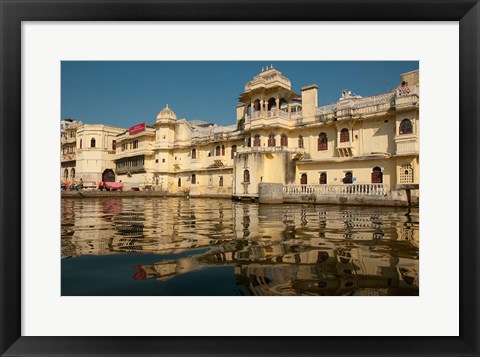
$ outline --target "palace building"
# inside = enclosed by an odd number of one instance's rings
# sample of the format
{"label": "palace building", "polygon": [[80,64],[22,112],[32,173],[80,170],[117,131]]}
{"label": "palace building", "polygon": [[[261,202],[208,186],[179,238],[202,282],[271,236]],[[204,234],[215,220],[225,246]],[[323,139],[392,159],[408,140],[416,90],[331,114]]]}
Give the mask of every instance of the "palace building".
{"label": "palace building", "polygon": [[[167,106],[159,112],[154,123],[140,124],[127,130],[114,127],[105,142],[103,138],[94,160],[102,160],[102,166],[97,168],[97,175],[110,168],[115,174],[107,180],[123,181],[127,188],[149,189],[200,196],[228,196],[257,198],[262,183],[281,184],[285,194],[375,194],[386,195],[401,187],[419,188],[419,70],[400,74],[399,85],[388,92],[365,97],[344,90],[337,102],[324,105],[318,105],[318,87],[314,84],[302,88],[300,93],[293,92],[290,80],[274,67],[263,70],[246,84],[236,109],[236,124],[221,126],[208,122],[178,118],[173,110]],[[95,137],[85,126],[77,126],[76,149],[85,152],[85,145]],[[77,177],[80,170],[86,176],[87,170],[76,155]]]}

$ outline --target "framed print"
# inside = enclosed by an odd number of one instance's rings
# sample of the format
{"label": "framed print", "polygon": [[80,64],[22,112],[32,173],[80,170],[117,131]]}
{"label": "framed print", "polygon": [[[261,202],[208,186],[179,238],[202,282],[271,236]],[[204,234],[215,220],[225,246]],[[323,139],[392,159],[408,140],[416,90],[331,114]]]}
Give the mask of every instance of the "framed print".
{"label": "framed print", "polygon": [[333,3],[325,1],[274,2],[136,2],[44,1],[22,2],[2,0],[1,55],[1,254],[2,320],[0,342],[2,356],[45,355],[353,355],[478,355],[478,169],[479,5],[477,1],[378,1]]}

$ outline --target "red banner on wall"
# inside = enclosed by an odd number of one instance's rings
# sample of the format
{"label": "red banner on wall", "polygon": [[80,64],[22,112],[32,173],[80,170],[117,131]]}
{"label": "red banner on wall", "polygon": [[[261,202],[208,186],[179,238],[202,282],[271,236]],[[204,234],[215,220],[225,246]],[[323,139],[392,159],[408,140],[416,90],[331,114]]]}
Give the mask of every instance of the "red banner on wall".
{"label": "red banner on wall", "polygon": [[129,131],[130,135],[132,135],[140,132],[145,130],[146,128],[146,123],[142,123],[140,124],[135,125],[131,127],[130,127]]}

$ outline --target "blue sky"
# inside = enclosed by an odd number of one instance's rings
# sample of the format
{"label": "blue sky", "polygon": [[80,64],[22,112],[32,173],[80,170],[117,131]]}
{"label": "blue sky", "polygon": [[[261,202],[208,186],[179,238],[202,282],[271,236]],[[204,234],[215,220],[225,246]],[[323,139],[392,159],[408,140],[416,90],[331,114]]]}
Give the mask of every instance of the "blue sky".
{"label": "blue sky", "polygon": [[261,71],[262,67],[272,65],[291,80],[293,90],[300,94],[301,87],[312,84],[317,84],[319,88],[319,105],[331,103],[339,99],[342,89],[350,89],[353,93],[365,96],[386,92],[399,84],[399,74],[420,68],[418,61],[345,61],[341,62],[309,61],[160,61],[150,62],[128,61],[63,61],[61,67],[61,118],[73,118],[86,123],[96,123],[119,126],[126,128],[145,121],[149,125],[154,124],[157,113],[167,104],[176,112],[178,118],[199,119],[222,125],[235,124],[237,99],[244,89],[245,84]]}

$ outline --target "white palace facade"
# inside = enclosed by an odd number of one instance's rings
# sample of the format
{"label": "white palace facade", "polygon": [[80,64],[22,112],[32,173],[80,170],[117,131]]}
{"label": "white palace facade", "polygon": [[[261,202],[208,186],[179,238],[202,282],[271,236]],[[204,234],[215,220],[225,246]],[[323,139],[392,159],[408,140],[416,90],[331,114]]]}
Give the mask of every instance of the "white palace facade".
{"label": "white palace facade", "polygon": [[[307,192],[353,193],[390,192],[398,188],[408,186],[419,188],[419,70],[400,74],[399,85],[388,92],[373,96],[363,97],[344,90],[337,102],[326,105],[318,105],[318,87],[314,84],[302,88],[300,93],[292,92],[290,80],[272,66],[264,70],[247,83],[236,108],[236,123],[228,126],[219,126],[212,123],[196,120],[179,119],[171,108],[167,106],[159,112],[154,123],[125,129],[81,124],[72,126],[77,131],[76,146],[68,152],[75,160],[64,161],[64,143],[71,146],[70,132],[62,140],[62,179],[66,179],[64,164],[76,171],[75,179],[98,181],[106,178],[105,171],[109,170],[108,180],[122,181],[127,189],[134,188],[202,196],[225,195],[239,197],[258,197],[260,183],[282,184],[284,192],[298,193]],[[87,158],[96,160],[97,168],[81,162]],[[91,149],[92,138],[95,138],[95,147]]]}

